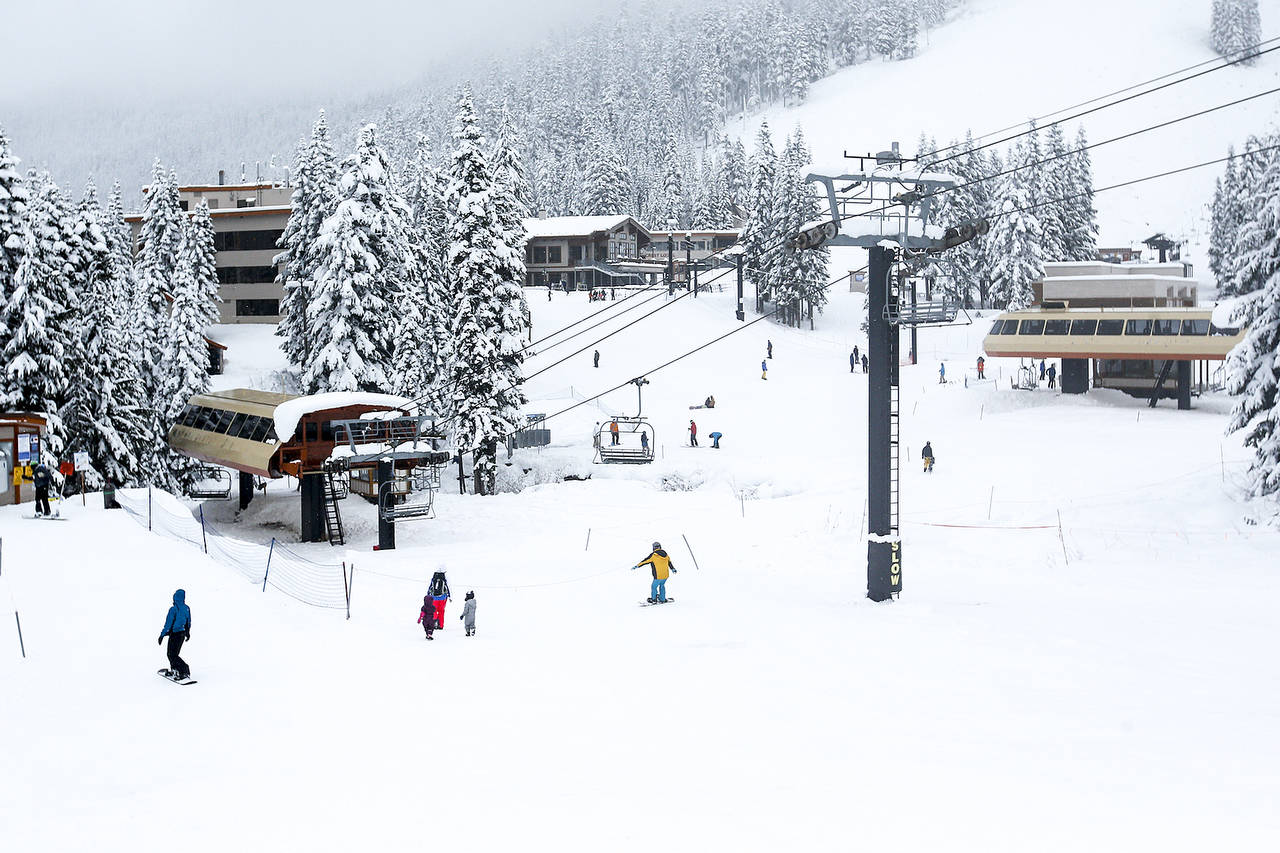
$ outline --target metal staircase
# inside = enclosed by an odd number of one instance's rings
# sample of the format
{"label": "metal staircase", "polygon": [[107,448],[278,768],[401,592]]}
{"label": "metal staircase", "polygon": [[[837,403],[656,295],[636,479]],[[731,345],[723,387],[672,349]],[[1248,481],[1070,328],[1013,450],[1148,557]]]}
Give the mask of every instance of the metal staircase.
{"label": "metal staircase", "polygon": [[1166,359],[1153,387],[1149,404],[1149,408],[1155,408],[1160,398],[1160,393],[1165,382],[1172,371],[1176,361],[1170,359]]}
{"label": "metal staircase", "polygon": [[338,503],[340,495],[332,468],[328,468],[324,474],[323,489],[325,522],[328,539],[331,545],[345,545],[344,533]]}

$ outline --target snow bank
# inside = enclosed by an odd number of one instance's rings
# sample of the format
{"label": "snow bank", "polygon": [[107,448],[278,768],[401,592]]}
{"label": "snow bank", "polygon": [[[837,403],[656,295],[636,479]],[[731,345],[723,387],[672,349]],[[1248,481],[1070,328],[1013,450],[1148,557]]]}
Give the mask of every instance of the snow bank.
{"label": "snow bank", "polygon": [[359,392],[333,392],[300,397],[277,406],[274,415],[276,434],[285,442],[295,432],[298,422],[303,416],[322,410],[360,405],[379,406],[408,411],[417,409],[409,398],[395,395]]}

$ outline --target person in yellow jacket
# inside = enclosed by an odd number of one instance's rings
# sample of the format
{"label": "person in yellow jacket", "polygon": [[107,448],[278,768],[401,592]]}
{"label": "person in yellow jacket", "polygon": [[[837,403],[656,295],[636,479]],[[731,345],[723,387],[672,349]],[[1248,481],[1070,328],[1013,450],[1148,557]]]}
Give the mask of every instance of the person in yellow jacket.
{"label": "person in yellow jacket", "polygon": [[660,543],[655,541],[652,546],[652,553],[644,560],[634,566],[633,570],[645,565],[650,565],[653,577],[651,588],[651,595],[647,603],[664,603],[668,601],[665,590],[665,585],[669,575],[677,571],[674,566],[669,556],[661,547]]}

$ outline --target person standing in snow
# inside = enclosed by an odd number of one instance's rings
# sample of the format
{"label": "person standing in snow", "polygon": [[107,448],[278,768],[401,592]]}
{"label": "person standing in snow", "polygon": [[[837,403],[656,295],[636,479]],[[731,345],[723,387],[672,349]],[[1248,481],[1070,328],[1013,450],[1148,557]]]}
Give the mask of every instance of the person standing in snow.
{"label": "person standing in snow", "polygon": [[651,594],[647,603],[665,603],[667,599],[665,585],[669,575],[677,572],[668,554],[661,547],[660,543],[655,541],[652,546],[652,552],[647,558],[633,567],[633,571],[644,565],[650,565],[653,579],[651,585]]}
{"label": "person standing in snow", "polygon": [[1040,364],[1039,371],[1039,378],[1041,382],[1045,381],[1046,377],[1046,363],[1044,359],[1042,359]]}
{"label": "person standing in snow", "polygon": [[430,594],[424,596],[423,603],[418,620],[419,624],[423,625],[426,639],[433,640],[433,633],[435,625],[435,608]]}
{"label": "person standing in snow", "polygon": [[773,359],[773,349],[772,345],[771,340],[767,340],[767,359]]}
{"label": "person standing in snow", "polygon": [[869,364],[867,355],[864,353],[861,357],[861,364],[863,372],[865,373],[869,372],[868,366]]}
{"label": "person standing in snow", "polygon": [[191,618],[190,608],[185,604],[185,590],[177,589],[173,595],[172,604],[168,612],[164,626],[158,640],[158,646],[168,635],[169,639],[166,654],[171,668],[164,672],[168,676],[183,680],[190,678],[190,670],[187,664],[179,655],[184,641],[190,640]]}
{"label": "person standing in snow", "polygon": [[35,466],[32,475],[32,480],[35,492],[35,515],[40,516],[51,516],[49,497],[50,488],[53,481],[52,475],[48,467],[44,463],[40,463]]}
{"label": "person standing in snow", "polygon": [[465,596],[463,613],[458,617],[464,621],[464,627],[466,632],[466,636],[473,636],[475,631],[475,621],[476,603],[474,591],[468,591]]}
{"label": "person standing in snow", "polygon": [[979,356],[977,359],[977,378],[981,380],[985,378],[984,373],[985,361],[983,357]]}
{"label": "person standing in snow", "polygon": [[762,375],[762,379],[767,381],[767,361],[763,359],[761,365]]}
{"label": "person standing in snow", "polygon": [[1056,365],[1050,364],[1047,371],[1048,381],[1048,386],[1051,390],[1056,387],[1056,382],[1057,370]]}
{"label": "person standing in snow", "polygon": [[931,446],[931,442],[926,441],[922,451],[923,471],[927,473],[931,472],[934,462],[934,457],[933,450]]}
{"label": "person standing in snow", "polygon": [[689,428],[690,436],[690,446],[694,447],[698,447],[697,436],[697,426],[695,421],[691,419]]}
{"label": "person standing in snow", "polygon": [[854,352],[850,353],[849,359],[850,373],[855,372],[857,362],[857,358],[856,347]]}
{"label": "person standing in snow", "polygon": [[429,594],[432,600],[437,629],[443,629],[446,604],[452,598],[445,572],[445,568],[442,564],[439,569],[433,574],[429,587]]}
{"label": "person standing in snow", "polygon": [[599,366],[600,354],[598,350],[595,350],[593,356],[593,367],[596,368]]}
{"label": "person standing in snow", "polygon": [[941,362],[939,372],[939,384],[946,384],[945,363],[942,363]]}

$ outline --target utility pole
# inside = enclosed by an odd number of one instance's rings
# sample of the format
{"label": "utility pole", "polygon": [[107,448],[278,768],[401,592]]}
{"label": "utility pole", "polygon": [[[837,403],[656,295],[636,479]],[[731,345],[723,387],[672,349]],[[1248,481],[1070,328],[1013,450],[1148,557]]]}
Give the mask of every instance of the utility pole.
{"label": "utility pole", "polygon": [[686,255],[686,287],[692,286],[694,298],[697,297],[696,281],[693,277],[692,264],[692,237],[691,233],[686,233],[685,243]]}
{"label": "utility pole", "polygon": [[737,302],[736,319],[743,322],[745,318],[743,303],[743,284],[744,262],[744,255],[740,253],[736,257],[737,277]]}
{"label": "utility pole", "polygon": [[667,278],[669,292],[669,296],[674,294],[674,231],[677,224],[676,220],[672,219],[668,219],[668,255]]}
{"label": "utility pole", "polygon": [[895,514],[899,467],[896,400],[898,373],[898,324],[889,320],[897,313],[890,311],[890,301],[897,296],[890,290],[894,250],[879,246],[869,247],[868,292],[868,464],[867,498],[868,542],[867,566],[868,578],[867,596],[874,601],[883,601],[901,592],[901,543],[897,535]]}

